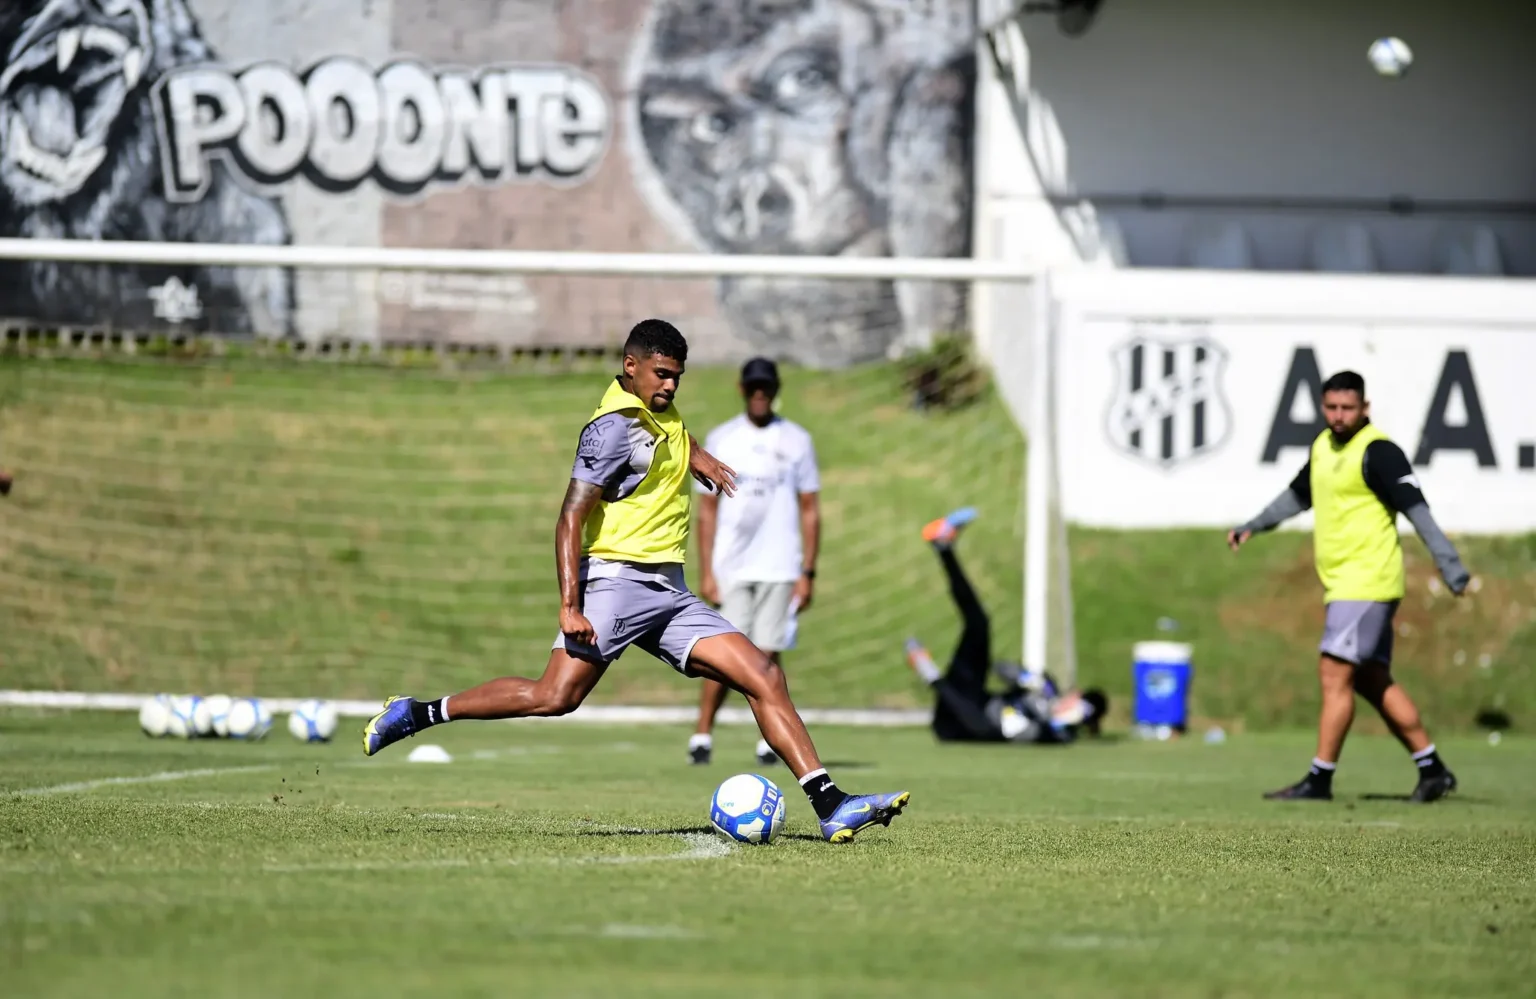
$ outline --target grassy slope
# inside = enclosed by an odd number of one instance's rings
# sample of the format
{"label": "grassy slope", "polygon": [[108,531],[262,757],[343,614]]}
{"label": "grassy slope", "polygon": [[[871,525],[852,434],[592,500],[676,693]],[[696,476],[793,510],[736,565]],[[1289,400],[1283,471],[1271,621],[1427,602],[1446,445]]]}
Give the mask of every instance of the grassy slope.
{"label": "grassy slope", "polygon": [[[19,471],[18,489],[0,508],[0,665],[7,686],[142,690],[160,688],[372,696],[399,689],[422,693],[456,688],[495,674],[539,669],[553,633],[552,524],[574,437],[601,386],[601,376],[546,373],[458,376],[312,365],[278,369],[41,363],[0,361],[0,462]],[[967,536],[962,553],[993,613],[1000,655],[1015,652],[1019,631],[1021,438],[993,402],[956,414],[922,417],[905,409],[893,371],[879,366],[840,374],[793,373],[784,410],[815,433],[823,468],[827,536],[818,607],[805,617],[793,681],[804,703],[907,705],[923,700],[900,661],[900,640],[914,633],[942,651],[957,630],[931,555],[914,537],[921,522],[961,502],[977,503],[986,515]],[[1213,533],[1075,533],[1072,546],[1082,676],[1126,694],[1130,643],[1156,635],[1155,620],[1171,616],[1198,646],[1197,710],[1204,716],[1253,725],[1307,723],[1313,710],[1310,677],[1319,609],[1304,536],[1274,536],[1231,560]],[[1468,540],[1467,559],[1489,582],[1474,602],[1427,598],[1427,564],[1411,541],[1415,594],[1406,604],[1401,669],[1444,725],[1466,726],[1475,708],[1500,703],[1520,720],[1536,690],[1536,538]],[[612,672],[598,697],[632,702],[688,700],[693,690],[638,653]],[[698,370],[684,384],[684,412],[699,433],[737,410],[729,372]]]}
{"label": "grassy slope", "polygon": [[[1412,771],[1387,739],[1360,740],[1338,782],[1343,801],[1287,807],[1259,801],[1257,789],[1289,779],[1311,748],[1302,736],[1241,736],[1220,747],[1101,743],[1065,750],[933,746],[925,733],[822,730],[819,741],[847,787],[912,789],[910,814],[844,848],[815,842],[808,806],[791,788],[789,837],[770,847],[712,851],[667,830],[700,830],[712,785],[750,758],[749,732],[724,732],[716,768],[683,767],[679,730],[523,725],[454,726],[433,733],[457,762],[429,768],[405,763],[399,752],[363,762],[350,734],[338,745],[148,742],[125,716],[0,715],[0,949],[12,995],[440,995],[1001,994],[1193,996],[1526,995],[1536,968],[1535,744],[1446,740],[1464,795],[1426,809],[1362,796],[1405,791]],[[269,769],[23,797],[5,792],[116,776],[256,766]]]}

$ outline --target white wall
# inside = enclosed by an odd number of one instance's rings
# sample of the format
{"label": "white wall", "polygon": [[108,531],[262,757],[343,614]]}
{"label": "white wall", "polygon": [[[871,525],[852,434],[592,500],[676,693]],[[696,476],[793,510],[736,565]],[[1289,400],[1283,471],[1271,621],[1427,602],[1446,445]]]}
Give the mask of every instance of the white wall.
{"label": "white wall", "polygon": [[[1073,522],[1109,527],[1233,526],[1255,514],[1284,489],[1306,460],[1315,410],[1310,391],[1292,382],[1292,374],[1314,361],[1319,379],[1347,367],[1365,376],[1374,419],[1408,454],[1437,518],[1445,530],[1496,533],[1536,530],[1536,409],[1530,383],[1536,371],[1536,282],[1307,275],[1220,274],[1144,270],[1078,271],[1054,276],[1057,452],[1064,515]],[[1140,385],[1130,378],[1131,350],[1143,345]],[[1275,447],[1290,429],[1291,446]]]}
{"label": "white wall", "polygon": [[[1536,34],[1536,5],[1485,0],[1450,3],[1421,0],[1296,0],[1266,4],[1225,0],[1107,0],[1096,24],[1080,39],[1061,36],[1048,16],[1024,18],[1029,45],[1028,82],[1038,106],[1059,128],[1069,185],[1085,195],[1138,196],[1146,192],[1210,198],[1410,198],[1536,203],[1536,129],[1531,128],[1529,100],[1536,91],[1536,65],[1527,48]],[[1434,272],[1444,263],[1445,245],[1477,223],[1496,236],[1508,273],[1536,274],[1536,219],[1476,211],[1453,216],[1258,210],[1202,211],[1114,207],[1106,200],[1097,207],[1122,229],[1132,264],[1186,266],[1190,228],[1237,221],[1252,238],[1253,267],[1304,271],[1315,267],[1311,245],[1319,223],[1355,223],[1366,228],[1382,271]],[[1364,57],[1371,39],[1384,34],[1399,34],[1413,46],[1418,59],[1409,75],[1396,81],[1376,77]],[[1015,151],[989,139],[994,195],[1029,196]],[[1045,257],[1055,250],[1054,239],[1042,236]]]}

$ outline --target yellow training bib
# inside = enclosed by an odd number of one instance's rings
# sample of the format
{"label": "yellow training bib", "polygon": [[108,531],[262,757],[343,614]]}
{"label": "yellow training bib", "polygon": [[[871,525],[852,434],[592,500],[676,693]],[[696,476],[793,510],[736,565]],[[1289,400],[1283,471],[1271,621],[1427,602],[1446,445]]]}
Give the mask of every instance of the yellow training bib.
{"label": "yellow training bib", "polygon": [[612,502],[605,500],[589,515],[584,527],[583,554],[597,558],[646,564],[684,563],[689,529],[691,495],[688,485],[690,450],[689,435],[675,405],[660,413],[653,412],[642,400],[625,390],[615,378],[591,418],[595,420],[609,413],[621,413],[637,420],[651,436],[648,469],[640,485],[630,495]]}
{"label": "yellow training bib", "polygon": [[1365,451],[1371,442],[1387,438],[1385,433],[1369,422],[1344,445],[1338,447],[1327,429],[1315,440],[1311,450],[1310,479],[1315,520],[1314,541],[1316,570],[1325,590],[1325,602],[1348,600],[1388,602],[1403,598],[1405,590],[1403,558],[1395,511],[1390,510],[1367,485],[1363,471]]}

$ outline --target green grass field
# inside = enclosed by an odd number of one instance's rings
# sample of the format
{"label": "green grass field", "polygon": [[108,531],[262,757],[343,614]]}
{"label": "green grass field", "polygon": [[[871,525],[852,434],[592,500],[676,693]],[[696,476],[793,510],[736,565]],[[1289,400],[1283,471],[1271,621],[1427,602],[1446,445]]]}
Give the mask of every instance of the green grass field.
{"label": "green grass field", "polygon": [[[376,697],[401,690],[426,696],[463,687],[493,675],[539,670],[556,627],[551,533],[577,433],[602,389],[604,372],[512,371],[466,373],[312,364],[53,361],[0,358],[0,466],[16,470],[17,489],[0,507],[0,685],[20,688]],[[915,706],[925,697],[901,661],[902,639],[916,634],[942,653],[957,628],[933,557],[916,538],[921,523],[963,502],[983,509],[961,552],[993,614],[999,655],[1018,654],[1021,613],[1023,440],[995,398],[955,413],[919,414],[907,407],[897,370],[883,364],[839,373],[789,372],[783,411],[812,429],[821,455],[826,536],[817,607],[803,618],[802,649],[789,659],[797,698],[809,706]],[[1171,617],[1197,649],[1196,715],[1248,729],[1310,725],[1315,709],[1315,644],[1322,613],[1305,535],[1268,536],[1234,559],[1215,532],[1078,532],[1071,542],[1081,675],[1126,703],[1131,643],[1160,636],[1157,619]],[[1502,708],[1523,726],[1536,702],[1536,537],[1462,539],[1466,560],[1486,586],[1462,603],[1429,591],[1431,564],[1416,541],[1408,540],[1411,592],[1400,617],[1399,670],[1439,731],[1469,729],[1479,708]],[[611,672],[595,699],[612,703],[682,703],[695,691],[639,654]],[[679,402],[699,434],[738,411],[730,370],[690,371]]]}
{"label": "green grass field", "polygon": [[1524,996],[1536,975],[1536,742],[1442,739],[1463,792],[1431,807],[1378,798],[1407,792],[1414,774],[1395,743],[1364,737],[1349,745],[1334,804],[1273,805],[1257,792],[1294,778],[1311,749],[1302,735],[1239,735],[1223,745],[1110,742],[1059,749],[935,746],[925,732],[822,729],[819,747],[845,788],[913,790],[913,806],[894,824],[838,848],[815,840],[811,809],[790,783],[788,835],[770,847],[730,847],[706,833],[705,806],[714,783],[749,766],[752,732],[723,731],[713,768],[684,766],[682,730],[527,723],[455,725],[431,735],[456,756],[451,765],[408,764],[403,747],[364,761],[349,722],[336,745],[302,746],[277,730],[264,744],[148,741],[127,715],[0,712],[0,943],[7,995],[668,995]]}

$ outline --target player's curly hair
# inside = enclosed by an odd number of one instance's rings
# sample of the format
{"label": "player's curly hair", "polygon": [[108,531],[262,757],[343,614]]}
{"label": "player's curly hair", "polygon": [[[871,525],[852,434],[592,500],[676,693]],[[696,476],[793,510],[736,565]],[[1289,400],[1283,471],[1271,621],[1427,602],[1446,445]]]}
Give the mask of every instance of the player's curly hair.
{"label": "player's curly hair", "polygon": [[638,358],[645,358],[658,355],[686,363],[688,348],[684,335],[672,324],[662,319],[650,318],[639,322],[631,330],[624,345],[624,354]]}

